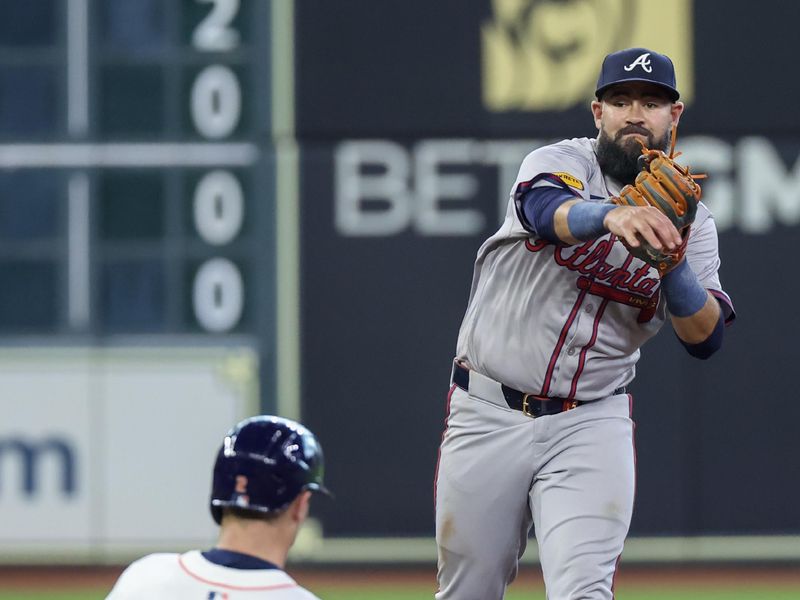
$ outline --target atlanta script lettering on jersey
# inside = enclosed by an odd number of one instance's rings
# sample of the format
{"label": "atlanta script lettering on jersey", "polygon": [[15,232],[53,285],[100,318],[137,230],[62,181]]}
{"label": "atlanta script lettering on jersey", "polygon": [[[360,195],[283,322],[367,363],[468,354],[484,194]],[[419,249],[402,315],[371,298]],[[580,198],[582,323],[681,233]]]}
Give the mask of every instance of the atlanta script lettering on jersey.
{"label": "atlanta script lettering on jersey", "polygon": [[554,259],[557,264],[568,269],[601,281],[606,281],[613,287],[629,291],[650,298],[658,288],[660,281],[657,277],[645,277],[652,269],[645,264],[631,272],[628,268],[631,260],[627,260],[621,268],[610,264],[606,260],[614,244],[614,239],[596,240],[591,240],[579,246],[566,247],[553,245],[540,239],[526,241],[526,247],[532,252],[537,252],[548,246],[554,246]]}
{"label": "atlanta script lettering on jersey", "polygon": [[611,301],[642,309],[637,320],[641,323],[651,320],[658,303],[660,280],[656,277],[646,277],[652,270],[646,263],[634,270],[628,269],[633,257],[629,256],[620,268],[610,264],[606,260],[614,245],[615,237],[611,235],[610,239],[592,240],[579,245],[567,247],[553,245],[540,239],[526,241],[526,248],[532,252],[538,252],[550,245],[554,248],[553,258],[558,265],[583,276],[579,277],[576,284],[581,289],[586,289],[591,294],[606,298]]}

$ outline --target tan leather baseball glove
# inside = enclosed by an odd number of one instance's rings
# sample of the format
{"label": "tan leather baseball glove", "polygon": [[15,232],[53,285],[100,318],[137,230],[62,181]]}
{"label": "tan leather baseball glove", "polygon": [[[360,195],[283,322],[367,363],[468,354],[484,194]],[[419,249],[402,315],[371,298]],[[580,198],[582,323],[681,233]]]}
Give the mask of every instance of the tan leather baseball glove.
{"label": "tan leather baseball glove", "polygon": [[623,240],[630,253],[658,270],[660,277],[677,266],[684,257],[691,227],[696,215],[697,208],[701,195],[701,188],[696,180],[707,176],[703,174],[691,174],[689,168],[677,164],[675,160],[681,153],[674,153],[676,138],[676,127],[672,128],[672,142],[669,155],[662,151],[648,149],[644,144],[641,158],[642,170],[638,175],[633,185],[627,185],[621,190],[620,195],[612,200],[616,205],[645,206],[653,206],[666,215],[676,228],[683,238],[683,243],[673,251],[658,251],[642,238],[640,247],[632,247]]}

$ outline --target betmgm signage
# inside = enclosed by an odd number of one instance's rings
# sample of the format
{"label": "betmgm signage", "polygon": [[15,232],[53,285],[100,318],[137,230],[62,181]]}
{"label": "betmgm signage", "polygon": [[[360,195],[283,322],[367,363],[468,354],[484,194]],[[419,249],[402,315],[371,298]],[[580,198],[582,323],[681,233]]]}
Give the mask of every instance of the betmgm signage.
{"label": "betmgm signage", "polygon": [[670,56],[675,64],[677,80],[683,102],[690,102],[693,95],[692,0],[672,0],[658,3],[639,0],[491,0],[491,17],[481,27],[482,91],[483,106],[490,112],[525,111],[530,112],[561,111],[589,102],[593,97],[599,66],[604,55],[628,47],[647,47]]}
{"label": "betmgm signage", "polygon": [[[590,123],[589,103],[593,97],[601,61],[606,54],[628,47],[643,46],[666,54],[673,59],[682,102],[691,102],[694,90],[692,0],[675,0],[659,3],[635,0],[492,0],[491,9],[476,35],[481,40],[483,105],[489,112],[529,115],[586,107],[585,122]],[[421,236],[477,236],[490,234],[503,219],[508,205],[509,191],[524,155],[552,140],[419,139],[415,140],[366,139],[341,141],[333,150],[334,206],[334,229],[341,237],[386,237],[411,232]],[[679,136],[678,148],[682,153],[681,163],[710,176],[703,184],[703,200],[713,212],[719,232],[734,228],[750,234],[762,234],[777,226],[800,226],[800,153],[759,134],[730,140],[708,135]]]}
{"label": "betmgm signage", "polygon": [[[38,439],[10,436],[0,437],[0,499],[14,493],[34,502],[41,494],[56,494],[66,498],[75,496],[77,491],[76,476],[77,459],[75,446],[67,439],[55,434]],[[19,477],[12,476],[15,470]]]}

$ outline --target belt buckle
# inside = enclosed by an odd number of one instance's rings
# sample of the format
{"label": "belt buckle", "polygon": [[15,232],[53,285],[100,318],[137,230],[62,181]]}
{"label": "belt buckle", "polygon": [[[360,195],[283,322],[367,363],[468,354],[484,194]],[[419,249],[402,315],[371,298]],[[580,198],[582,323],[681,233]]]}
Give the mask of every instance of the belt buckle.
{"label": "belt buckle", "polygon": [[522,412],[527,416],[531,418],[535,418],[537,416],[530,412],[529,407],[530,407],[529,402],[529,397],[537,397],[533,394],[528,393],[523,395],[522,404]]}
{"label": "belt buckle", "polygon": [[[530,407],[529,398],[533,398],[540,401],[543,400],[547,400],[547,398],[534,394],[528,393],[523,395],[521,411],[527,416],[531,418],[536,418],[537,416],[530,411]],[[576,400],[565,400],[562,405],[564,411],[575,409],[580,405],[580,402]]]}

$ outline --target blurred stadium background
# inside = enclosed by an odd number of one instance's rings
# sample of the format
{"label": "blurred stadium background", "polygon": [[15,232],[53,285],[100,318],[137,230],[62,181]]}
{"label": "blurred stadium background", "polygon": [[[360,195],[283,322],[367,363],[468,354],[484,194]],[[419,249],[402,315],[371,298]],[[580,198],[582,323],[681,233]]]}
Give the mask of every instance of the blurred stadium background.
{"label": "blurred stadium background", "polygon": [[[432,577],[434,562],[432,484],[455,337],[466,304],[474,251],[499,223],[519,162],[529,150],[558,138],[595,135],[588,108],[601,58],[610,51],[640,44],[672,55],[686,104],[677,147],[694,170],[710,174],[703,197],[716,216],[723,260],[722,277],[740,315],[722,353],[705,365],[692,362],[667,331],[646,347],[634,387],[639,469],[637,507],[622,566],[781,567],[795,573],[800,562],[800,488],[794,369],[798,355],[796,244],[800,219],[800,156],[798,3],[738,0],[439,0],[297,0],[0,0],[0,329],[0,587],[58,564],[62,574],[103,566],[106,574],[146,552],[210,546],[216,533],[206,508],[212,457],[223,432],[244,415],[268,411],[303,420],[324,443],[335,502],[320,501],[292,556],[296,568],[420,568]],[[524,568],[536,570],[536,548],[530,545]]]}

